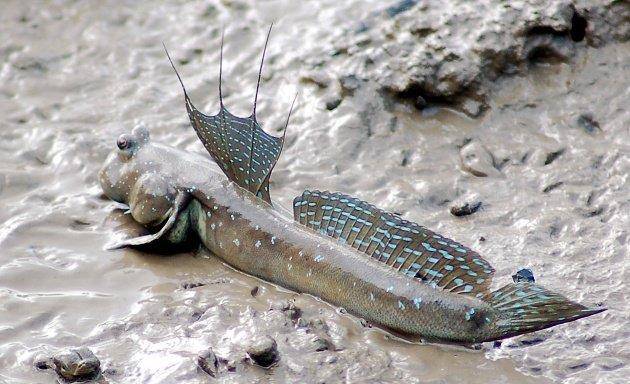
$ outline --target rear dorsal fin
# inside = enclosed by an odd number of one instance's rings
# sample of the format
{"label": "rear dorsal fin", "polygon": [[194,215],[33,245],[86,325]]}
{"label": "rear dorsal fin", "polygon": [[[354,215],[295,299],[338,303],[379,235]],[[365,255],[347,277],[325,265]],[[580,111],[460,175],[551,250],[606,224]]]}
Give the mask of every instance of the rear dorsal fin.
{"label": "rear dorsal fin", "polygon": [[[182,86],[188,115],[192,126],[206,149],[228,178],[270,204],[269,181],[270,175],[281,153],[285,137],[274,137],[263,131],[256,118],[256,103],[266,49],[272,25],[268,32],[259,71],[253,113],[248,117],[238,117],[230,113],[223,104],[221,87],[222,77],[223,35],[221,42],[219,85],[220,110],[217,115],[210,116],[203,114],[194,107],[185,89],[182,81],[168,53],[167,56]],[[284,132],[286,131],[293,106],[292,103]]]}
{"label": "rear dorsal fin", "polygon": [[307,190],[293,200],[294,220],[324,235],[330,236],[411,277],[416,278],[432,286],[456,293],[461,293],[481,296],[487,293],[494,271],[490,264],[473,251],[454,241],[439,235],[415,223],[403,219],[356,198],[339,193],[312,191]]}

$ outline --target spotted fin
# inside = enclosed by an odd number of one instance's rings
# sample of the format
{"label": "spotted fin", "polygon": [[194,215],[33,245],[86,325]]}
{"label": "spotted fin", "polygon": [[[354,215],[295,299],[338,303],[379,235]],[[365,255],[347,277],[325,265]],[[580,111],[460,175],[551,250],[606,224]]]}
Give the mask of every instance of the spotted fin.
{"label": "spotted fin", "polygon": [[589,308],[572,301],[561,295],[548,290],[534,283],[528,282],[521,282],[513,284],[509,284],[491,293],[486,294],[482,299],[490,303],[500,314],[496,323],[501,333],[495,338],[506,338],[551,327],[560,324],[569,322],[605,311],[605,308]]}
{"label": "spotted fin", "polygon": [[[253,110],[252,114],[247,117],[238,117],[229,112],[223,103],[221,88],[223,44],[222,36],[219,84],[219,91],[220,109],[218,114],[210,116],[202,113],[193,105],[185,89],[182,81],[167,51],[168,58],[183,88],[186,107],[191,124],[206,149],[228,178],[262,199],[270,203],[269,184],[270,175],[280,155],[284,141],[284,137],[274,137],[263,131],[256,117],[256,105],[265,54],[271,28],[270,27],[264,49],[259,71]],[[285,127],[285,133],[293,106],[293,103]]]}
{"label": "spotted fin", "polygon": [[396,215],[384,211],[364,201],[339,193],[312,191],[307,190],[293,200],[294,220],[324,235],[332,237],[399,271],[404,274],[448,291],[481,296],[487,293],[494,271],[490,264],[475,252],[454,241],[439,235],[415,223],[403,219]]}

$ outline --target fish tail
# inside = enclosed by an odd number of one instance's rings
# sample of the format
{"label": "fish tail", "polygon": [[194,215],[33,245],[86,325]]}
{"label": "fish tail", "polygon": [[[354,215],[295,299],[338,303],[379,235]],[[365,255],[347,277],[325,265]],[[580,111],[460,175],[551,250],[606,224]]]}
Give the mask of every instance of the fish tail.
{"label": "fish tail", "polygon": [[513,284],[509,284],[497,290],[486,295],[483,300],[489,303],[499,314],[496,323],[497,333],[487,341],[506,338],[540,330],[564,323],[570,322],[605,311],[607,308],[589,308],[531,282],[520,282]]}

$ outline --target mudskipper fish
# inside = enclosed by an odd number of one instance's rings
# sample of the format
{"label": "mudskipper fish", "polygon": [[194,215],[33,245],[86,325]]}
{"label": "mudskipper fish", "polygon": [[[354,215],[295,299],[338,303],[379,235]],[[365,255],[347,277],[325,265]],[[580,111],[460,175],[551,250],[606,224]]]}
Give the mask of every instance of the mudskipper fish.
{"label": "mudskipper fish", "polygon": [[151,142],[148,129],[140,127],[118,138],[117,145],[99,174],[100,185],[109,198],[127,205],[133,218],[151,230],[151,234],[121,241],[114,247],[137,246],[165,243],[178,244],[194,235],[215,255],[235,269],[298,292],[311,294],[380,326],[408,337],[442,342],[475,343],[502,339],[543,329],[602,312],[605,308],[588,308],[534,283],[525,281],[509,284],[491,292],[489,288],[495,270],[477,253],[457,242],[356,198],[337,192],[307,190],[293,200],[293,219],[272,205],[269,189],[269,178],[282,150],[285,137],[274,137],[263,131],[256,117],[256,103],[269,33],[259,69],[253,112],[249,117],[236,117],[223,105],[222,89],[223,38],[219,74],[219,113],[207,116],[195,108],[171,59],[166,53],[181,85],[190,123],[220,171],[207,158]]}

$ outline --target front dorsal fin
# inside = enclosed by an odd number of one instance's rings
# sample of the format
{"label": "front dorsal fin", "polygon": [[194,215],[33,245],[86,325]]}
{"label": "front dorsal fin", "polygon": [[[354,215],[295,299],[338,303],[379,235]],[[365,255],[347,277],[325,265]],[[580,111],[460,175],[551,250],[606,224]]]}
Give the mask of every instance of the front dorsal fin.
{"label": "front dorsal fin", "polygon": [[[271,203],[269,192],[269,179],[272,171],[279,158],[284,142],[284,137],[274,137],[263,131],[256,118],[256,105],[263,64],[268,40],[273,25],[271,25],[268,32],[259,72],[252,115],[248,117],[238,117],[229,112],[223,104],[221,85],[222,79],[223,35],[221,39],[221,46],[219,80],[219,88],[220,110],[217,115],[209,116],[204,114],[197,110],[190,100],[180,77],[167,51],[167,56],[182,86],[188,115],[192,126],[206,149],[228,178],[267,202]],[[286,131],[293,106],[292,104],[286,124],[284,132]]]}
{"label": "front dorsal fin", "polygon": [[410,277],[416,278],[432,286],[456,293],[470,294],[480,296],[487,293],[494,271],[490,264],[475,252],[454,241],[439,235],[419,225],[382,210],[364,201],[339,193],[312,191],[305,190],[302,195],[294,198],[294,220],[324,235],[330,236],[391,267]]}

